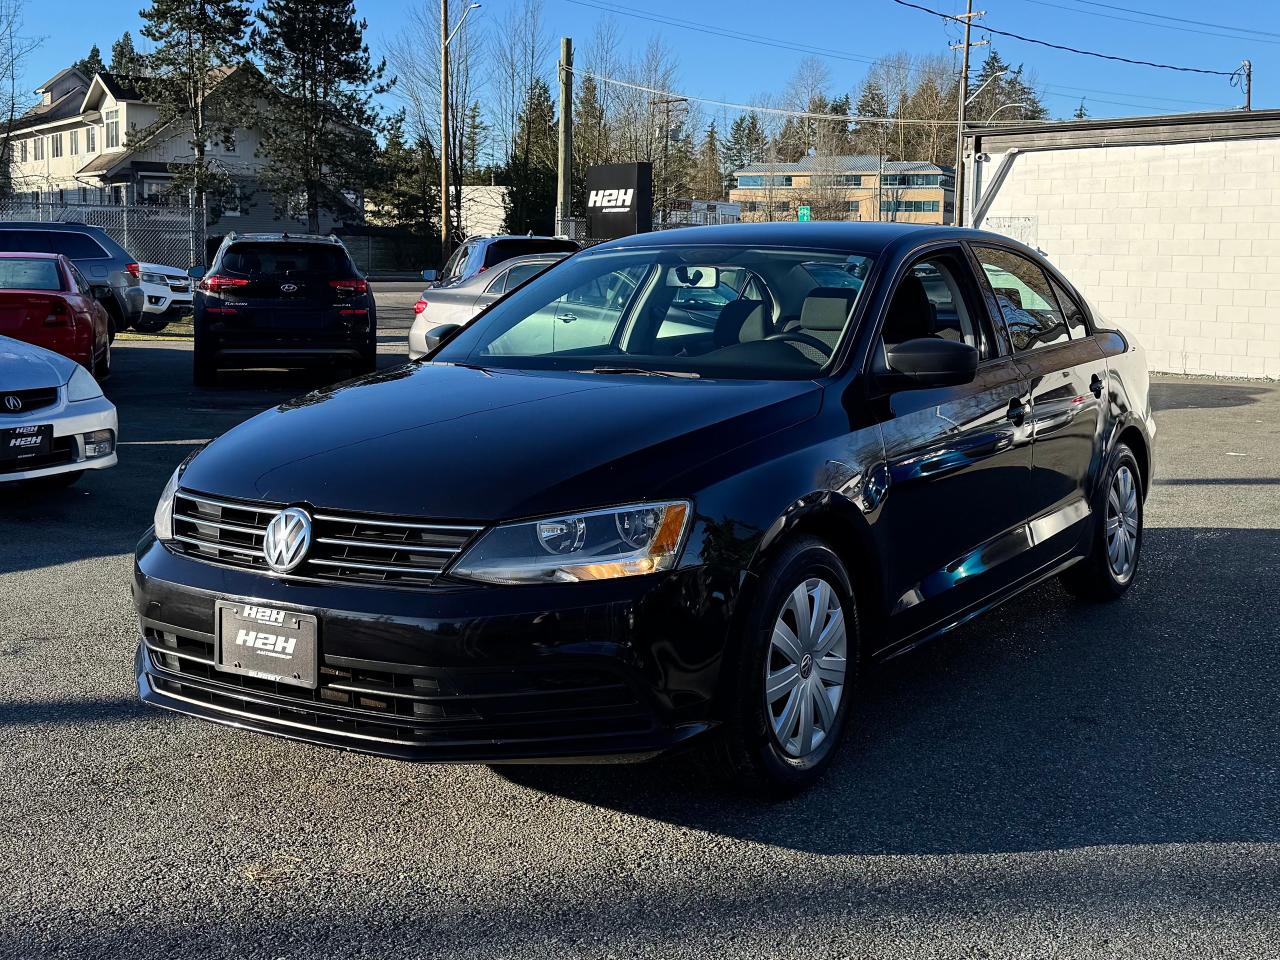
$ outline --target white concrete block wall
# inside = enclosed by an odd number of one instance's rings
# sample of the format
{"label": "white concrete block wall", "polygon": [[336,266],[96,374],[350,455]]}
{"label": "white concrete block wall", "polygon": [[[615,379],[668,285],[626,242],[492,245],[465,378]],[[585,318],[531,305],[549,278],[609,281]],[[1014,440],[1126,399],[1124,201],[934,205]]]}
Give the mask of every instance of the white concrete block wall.
{"label": "white concrete block wall", "polygon": [[[1017,154],[980,227],[1007,232],[1041,249],[1081,290],[1103,316],[1131,330],[1146,348],[1152,370],[1225,376],[1280,378],[1280,140],[1263,139],[1203,143],[1055,149]],[[989,183],[1003,157],[995,152],[983,166],[983,179]]]}

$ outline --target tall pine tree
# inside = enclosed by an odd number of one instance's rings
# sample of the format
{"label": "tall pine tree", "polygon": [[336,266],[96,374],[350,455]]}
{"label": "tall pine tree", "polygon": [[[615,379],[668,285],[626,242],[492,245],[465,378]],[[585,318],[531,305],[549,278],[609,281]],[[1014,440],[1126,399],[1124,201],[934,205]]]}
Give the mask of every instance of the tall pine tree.
{"label": "tall pine tree", "polygon": [[96,74],[102,72],[105,68],[99,47],[95,44],[91,48],[87,56],[71,65],[91,80]]}
{"label": "tall pine tree", "polygon": [[555,182],[558,146],[555,110],[549,88],[545,81],[538,77],[531,86],[518,119],[515,141],[502,179],[510,189],[507,228],[512,233],[534,232],[548,234],[554,230]]}
{"label": "tall pine tree", "polygon": [[140,14],[145,23],[141,34],[157,45],[146,61],[144,91],[158,109],[158,120],[148,128],[130,136],[139,140],[177,135],[186,138],[191,154],[169,167],[174,176],[173,189],[190,189],[197,207],[200,257],[204,258],[211,196],[215,201],[233,187],[229,176],[221,162],[213,162],[207,153],[209,144],[230,139],[241,112],[236,101],[241,85],[229,76],[247,54],[246,31],[250,12],[242,0],[156,0]]}
{"label": "tall pine tree", "polygon": [[362,191],[374,177],[375,134],[383,125],[372,98],[390,87],[384,81],[385,61],[374,62],[364,41],[366,21],[357,19],[353,0],[267,0],[257,12],[251,40],[268,83],[260,102],[261,151],[272,161],[264,168],[263,183],[275,194],[278,208],[287,208],[290,196],[300,194],[301,212],[311,232],[319,232],[321,211],[342,215],[351,212],[350,194]]}
{"label": "tall pine tree", "polygon": [[748,112],[737,117],[730,127],[729,135],[724,144],[724,158],[728,181],[732,181],[732,173],[749,165],[763,162],[768,155],[768,139],[758,113]]}
{"label": "tall pine tree", "polygon": [[146,67],[145,57],[136,49],[131,33],[127,31],[112,44],[111,53],[110,72],[125,76],[138,76],[145,73]]}

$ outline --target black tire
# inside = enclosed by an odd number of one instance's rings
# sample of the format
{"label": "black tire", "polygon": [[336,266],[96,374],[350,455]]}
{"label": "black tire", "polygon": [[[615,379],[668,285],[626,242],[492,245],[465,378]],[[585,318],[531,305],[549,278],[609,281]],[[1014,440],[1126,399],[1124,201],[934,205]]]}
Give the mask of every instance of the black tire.
{"label": "black tire", "polygon": [[[1140,470],[1135,456],[1127,445],[1119,444],[1113,452],[1095,500],[1093,519],[1086,556],[1062,574],[1061,580],[1065,588],[1077,597],[1095,601],[1108,601],[1118,599],[1131,587],[1137,575],[1143,539],[1144,504]],[[1136,514],[1136,529],[1129,554],[1131,562],[1118,571],[1112,557],[1109,530],[1113,512],[1113,488],[1122,472],[1127,472],[1133,491],[1132,507]]]}
{"label": "black tire", "polygon": [[207,349],[196,343],[193,348],[193,382],[196,387],[203,388],[209,388],[216,385],[217,369],[213,357]]}
{"label": "black tire", "polygon": [[[736,657],[727,663],[725,723],[709,745],[721,769],[735,786],[753,793],[774,797],[785,797],[806,789],[822,775],[834,756],[847,727],[859,680],[859,622],[849,577],[837,555],[823,541],[806,537],[787,544],[766,568],[750,598]],[[815,578],[829,583],[843,613],[846,636],[844,683],[831,726],[813,751],[799,758],[789,754],[775,731],[775,714],[765,698],[766,672],[774,663],[773,630],[792,592]],[[785,714],[790,707],[789,700],[778,713]]]}
{"label": "black tire", "polygon": [[376,349],[372,351],[363,351],[359,359],[354,366],[354,373],[357,375],[366,375],[377,371],[377,358]]}
{"label": "black tire", "polygon": [[159,318],[147,317],[144,313],[144,316],[135,322],[133,326],[138,331],[144,333],[156,333],[168,326],[170,320],[163,318]]}
{"label": "black tire", "polygon": [[96,380],[101,383],[110,377],[112,366],[112,347],[109,341],[102,355],[95,363],[92,372]]}

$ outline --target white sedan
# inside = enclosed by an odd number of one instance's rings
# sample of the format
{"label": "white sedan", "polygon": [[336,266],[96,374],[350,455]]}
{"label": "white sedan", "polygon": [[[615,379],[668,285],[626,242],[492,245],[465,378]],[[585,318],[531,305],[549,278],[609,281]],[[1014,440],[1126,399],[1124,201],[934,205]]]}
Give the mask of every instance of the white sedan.
{"label": "white sedan", "polygon": [[34,345],[0,335],[0,483],[12,481],[38,481],[51,486],[72,483],[86,471],[109,468],[117,463],[118,416],[115,407],[105,398],[98,383],[86,369],[70,359]]}

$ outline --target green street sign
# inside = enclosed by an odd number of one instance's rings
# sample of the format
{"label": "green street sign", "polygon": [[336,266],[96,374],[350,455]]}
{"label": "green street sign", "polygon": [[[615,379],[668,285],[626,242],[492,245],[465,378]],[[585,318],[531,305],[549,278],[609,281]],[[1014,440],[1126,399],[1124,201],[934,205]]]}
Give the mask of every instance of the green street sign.
{"label": "green street sign", "polygon": [[811,218],[811,208],[807,205],[798,206],[797,213],[797,218],[798,222],[810,222]]}

